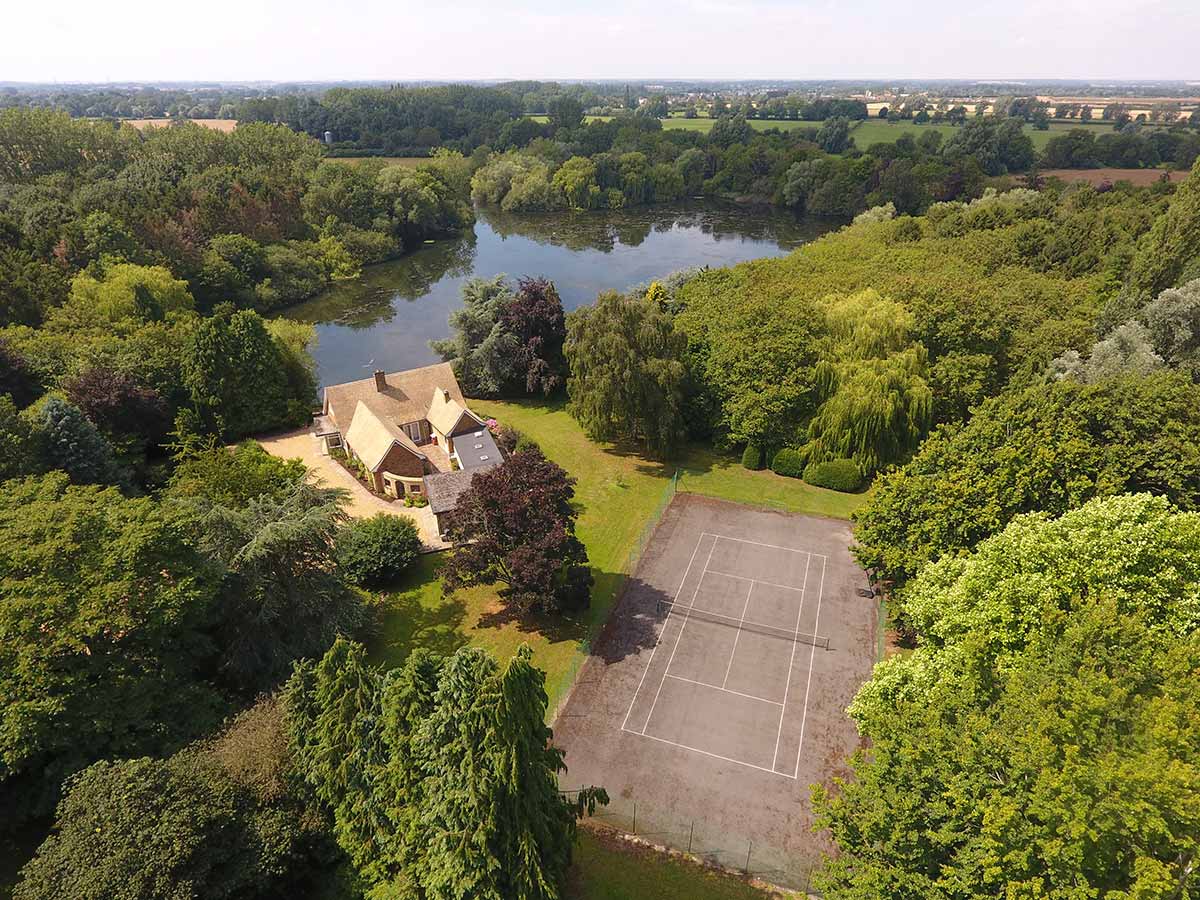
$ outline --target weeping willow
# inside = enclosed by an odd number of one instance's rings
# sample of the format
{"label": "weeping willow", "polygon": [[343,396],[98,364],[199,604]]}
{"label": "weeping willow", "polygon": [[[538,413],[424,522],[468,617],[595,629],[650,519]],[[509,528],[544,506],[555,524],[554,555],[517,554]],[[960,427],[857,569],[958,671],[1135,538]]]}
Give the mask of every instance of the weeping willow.
{"label": "weeping willow", "polygon": [[827,298],[826,318],[828,331],[834,343],[831,355],[817,367],[817,385],[823,399],[808,426],[808,442],[800,449],[805,464],[841,458],[853,458],[867,476],[912,452],[929,428],[932,414],[932,393],[926,382],[927,362],[926,349],[912,338],[913,318],[903,305],[882,297],[872,289],[847,297]]}

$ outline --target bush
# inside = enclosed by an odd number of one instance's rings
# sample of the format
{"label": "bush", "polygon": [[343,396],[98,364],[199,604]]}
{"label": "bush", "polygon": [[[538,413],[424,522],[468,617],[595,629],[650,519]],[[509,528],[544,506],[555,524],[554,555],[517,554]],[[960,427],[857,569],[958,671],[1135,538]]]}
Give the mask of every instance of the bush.
{"label": "bush", "polygon": [[353,521],[340,529],[335,542],[335,555],[339,570],[352,583],[362,586],[375,586],[392,581],[416,562],[421,545],[416,525],[409,519],[385,513],[380,513],[371,518]]}
{"label": "bush", "polygon": [[748,444],[743,452],[741,462],[744,468],[752,470],[760,470],[764,468],[764,454],[761,448],[753,444]]}
{"label": "bush", "polygon": [[862,486],[863,476],[858,464],[853,459],[836,459],[829,461],[809,464],[803,471],[803,480],[809,484],[842,492],[855,492]]}
{"label": "bush", "polygon": [[427,497],[421,494],[407,494],[404,499],[404,505],[407,507],[423,508],[429,505]]}
{"label": "bush", "polygon": [[800,451],[792,448],[784,448],[776,453],[771,466],[773,471],[781,475],[798,478],[802,476],[804,470],[803,459]]}

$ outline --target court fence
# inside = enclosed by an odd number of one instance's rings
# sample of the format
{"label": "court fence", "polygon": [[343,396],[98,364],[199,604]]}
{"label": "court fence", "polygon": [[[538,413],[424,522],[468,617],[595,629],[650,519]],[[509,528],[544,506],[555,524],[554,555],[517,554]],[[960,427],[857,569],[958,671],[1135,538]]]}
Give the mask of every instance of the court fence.
{"label": "court fence", "polygon": [[[615,609],[619,603],[630,578],[633,574],[665,511],[676,494],[681,473],[677,468],[664,487],[654,510],[639,533],[623,561],[617,566],[616,579],[609,609]],[[562,677],[562,690],[550,721],[556,720],[569,698],[571,688],[575,683],[580,670],[590,655],[593,641],[603,624],[602,620],[596,623],[594,632],[588,634],[582,639],[567,671]]]}
{"label": "court fence", "polygon": [[[635,837],[648,843],[686,854],[703,863],[731,872],[749,876],[789,890],[813,894],[812,877],[822,864],[819,857],[799,858],[780,849],[731,835],[728,828],[708,819],[666,814],[650,805],[621,797],[612,797],[608,806],[598,807],[586,821]],[[579,791],[564,791],[572,800]]]}

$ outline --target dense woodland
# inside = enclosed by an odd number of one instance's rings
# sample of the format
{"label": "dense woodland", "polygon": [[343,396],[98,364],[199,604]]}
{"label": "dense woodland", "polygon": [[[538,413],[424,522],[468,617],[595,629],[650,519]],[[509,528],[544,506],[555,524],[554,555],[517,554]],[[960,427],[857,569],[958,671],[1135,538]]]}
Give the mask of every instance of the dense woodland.
{"label": "dense woodland", "polygon": [[[1200,627],[1196,563],[1200,549],[1200,162],[1181,185],[992,189],[983,179],[1029,159],[1028,139],[1005,120],[971,120],[943,144],[923,139],[847,155],[848,123],[821,125],[815,137],[748,134],[731,118],[706,137],[668,135],[651,117],[582,126],[574,108],[551,111],[551,133],[494,156],[445,154],[416,170],[323,162],[317,143],[280,125],[247,125],[228,135],[188,126],[146,133],[33,109],[0,112],[0,696],[0,799],[5,823],[46,838],[17,884],[15,897],[286,896],[335,871],[349,896],[560,898],[577,818],[605,799],[603,791],[557,792],[564,761],[549,739],[543,678],[524,651],[500,661],[477,649],[413,654],[399,670],[373,669],[361,645],[377,622],[370,587],[412,566],[418,542],[412,525],[348,519],[340,491],[309,485],[303,468],[236,439],[308,418],[314,386],[307,328],[262,314],[471,217],[466,194],[511,164],[508,194],[633,203],[688,184],[677,163],[693,151],[703,191],[777,191],[808,212],[827,201],[854,223],[782,259],[679,274],[567,314],[546,280],[473,282],[441,351],[472,396],[565,396],[587,435],[667,459],[689,440],[740,453],[744,464],[845,491],[874,484],[856,523],[859,559],[888,591],[897,639],[910,646],[880,665],[849,711],[868,742],[845,781],[815,789],[820,824],[839,845],[819,884],[828,898],[1192,897],[1200,826]],[[509,459],[490,473],[447,564],[448,592],[492,579],[513,615],[555,616],[584,606],[592,583],[570,476],[519,435],[496,435]]]}

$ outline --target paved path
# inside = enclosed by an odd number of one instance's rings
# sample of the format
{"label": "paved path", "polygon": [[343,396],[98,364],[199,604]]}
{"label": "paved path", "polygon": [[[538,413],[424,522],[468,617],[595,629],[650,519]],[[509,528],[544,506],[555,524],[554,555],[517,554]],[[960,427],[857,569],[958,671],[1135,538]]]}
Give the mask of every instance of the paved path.
{"label": "paved path", "polygon": [[450,546],[438,536],[435,518],[429,508],[405,507],[402,502],[390,502],[372,493],[337,462],[323,452],[322,445],[310,426],[256,439],[270,454],[285,458],[299,458],[310,469],[316,483],[346,489],[350,496],[345,509],[349,515],[358,518],[366,518],[381,512],[410,518],[417,526],[421,539],[427,550],[441,550]]}

